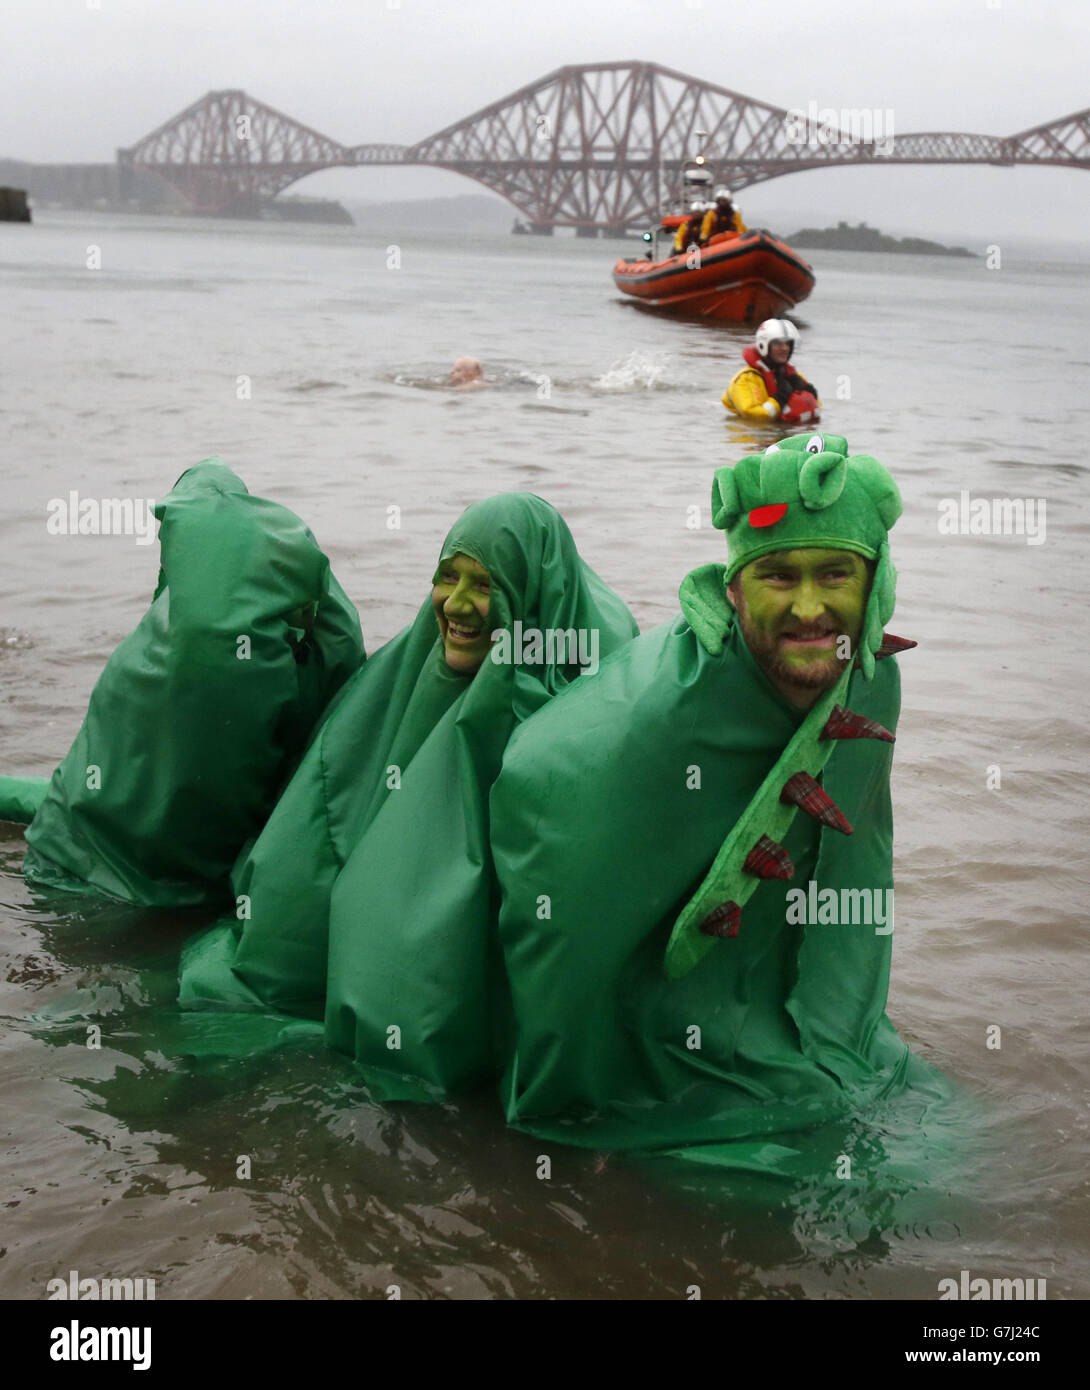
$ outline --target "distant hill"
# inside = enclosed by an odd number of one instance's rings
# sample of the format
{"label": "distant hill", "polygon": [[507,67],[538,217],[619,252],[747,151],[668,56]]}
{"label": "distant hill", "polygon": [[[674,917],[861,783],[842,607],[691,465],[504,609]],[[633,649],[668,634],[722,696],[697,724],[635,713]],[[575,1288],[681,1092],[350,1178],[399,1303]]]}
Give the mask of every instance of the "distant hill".
{"label": "distant hill", "polygon": [[823,229],[806,228],[786,238],[790,245],[802,248],[833,249],[925,255],[942,255],[972,258],[976,254],[963,247],[949,247],[918,237],[897,238],[886,235],[862,222],[856,228],[841,220],[837,226]]}
{"label": "distant hill", "polygon": [[509,232],[516,215],[515,209],[507,202],[489,194],[469,194],[439,198],[378,202],[359,201],[342,198],[341,202],[348,208],[357,227],[366,230],[383,231],[394,230],[403,231],[415,228],[442,229],[471,232],[479,231]]}

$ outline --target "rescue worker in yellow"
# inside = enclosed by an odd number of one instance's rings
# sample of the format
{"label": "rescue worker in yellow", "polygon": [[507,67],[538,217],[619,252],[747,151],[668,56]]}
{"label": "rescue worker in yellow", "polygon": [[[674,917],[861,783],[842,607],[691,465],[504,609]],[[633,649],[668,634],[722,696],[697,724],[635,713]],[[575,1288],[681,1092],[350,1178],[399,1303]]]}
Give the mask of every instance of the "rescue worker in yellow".
{"label": "rescue worker in yellow", "polygon": [[820,420],[820,402],[816,388],[789,363],[798,339],[798,330],[786,319],[767,319],[756,330],[754,344],[743,350],[746,365],[732,378],[721,399],[728,411],[744,419],[757,422],[815,423]]}
{"label": "rescue worker in yellow", "polygon": [[701,244],[707,244],[711,237],[718,234],[732,231],[744,236],[748,229],[741,216],[733,204],[731,191],[725,187],[719,187],[715,192],[715,203],[709,208],[704,217],[701,233]]}
{"label": "rescue worker in yellow", "polygon": [[690,245],[700,245],[705,214],[705,205],[699,201],[693,201],[690,205],[689,216],[678,226],[673,245],[673,255],[682,255]]}

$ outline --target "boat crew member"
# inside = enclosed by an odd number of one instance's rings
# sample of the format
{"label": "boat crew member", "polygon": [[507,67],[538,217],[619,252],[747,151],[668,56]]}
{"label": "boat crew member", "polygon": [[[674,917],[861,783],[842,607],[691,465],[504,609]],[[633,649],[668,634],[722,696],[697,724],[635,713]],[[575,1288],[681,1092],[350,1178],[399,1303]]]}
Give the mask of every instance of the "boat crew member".
{"label": "boat crew member", "polygon": [[701,239],[705,245],[712,236],[727,232],[735,232],[739,235],[745,235],[748,229],[733,203],[731,191],[725,187],[719,187],[715,193],[715,202],[706,213],[702,224]]}
{"label": "boat crew member", "polygon": [[678,226],[673,247],[673,254],[680,255],[684,253],[690,245],[700,245],[703,221],[705,214],[705,204],[699,201],[693,201],[690,205],[689,216]]}
{"label": "boat crew member", "polygon": [[745,366],[736,373],[725,390],[722,400],[728,411],[742,418],[759,422],[779,420],[785,423],[816,423],[819,419],[820,400],[815,386],[802,376],[789,362],[799,338],[797,328],[786,319],[768,319],[761,323],[756,331],[754,344],[743,350]]}

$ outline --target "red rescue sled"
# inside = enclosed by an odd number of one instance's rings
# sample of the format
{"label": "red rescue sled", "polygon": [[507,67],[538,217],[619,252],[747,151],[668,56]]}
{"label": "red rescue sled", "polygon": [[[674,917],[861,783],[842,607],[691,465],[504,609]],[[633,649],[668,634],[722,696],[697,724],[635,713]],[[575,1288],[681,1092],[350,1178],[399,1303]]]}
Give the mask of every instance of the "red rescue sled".
{"label": "red rescue sled", "polygon": [[[808,297],[815,284],[813,269],[791,247],[762,229],[741,235],[729,232],[712,237],[696,256],[694,251],[661,259],[619,260],[612,270],[616,287],[654,309],[688,315],[723,319],[753,325],[791,309]],[[681,217],[663,218],[662,232],[671,234]]]}

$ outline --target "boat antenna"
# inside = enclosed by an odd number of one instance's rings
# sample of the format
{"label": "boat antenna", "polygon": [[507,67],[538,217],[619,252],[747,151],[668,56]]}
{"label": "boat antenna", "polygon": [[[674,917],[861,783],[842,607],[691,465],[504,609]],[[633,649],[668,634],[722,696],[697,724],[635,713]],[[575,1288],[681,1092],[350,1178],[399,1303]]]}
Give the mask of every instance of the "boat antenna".
{"label": "boat antenna", "polygon": [[[704,143],[710,135],[707,130],[697,129],[692,132],[698,141],[697,151],[693,157],[685,162],[682,167],[682,180],[680,204],[684,212],[684,206],[690,191],[686,171],[693,166],[704,171],[706,164],[706,158],[704,152]],[[705,175],[692,182],[702,184],[711,178],[711,170]]]}

